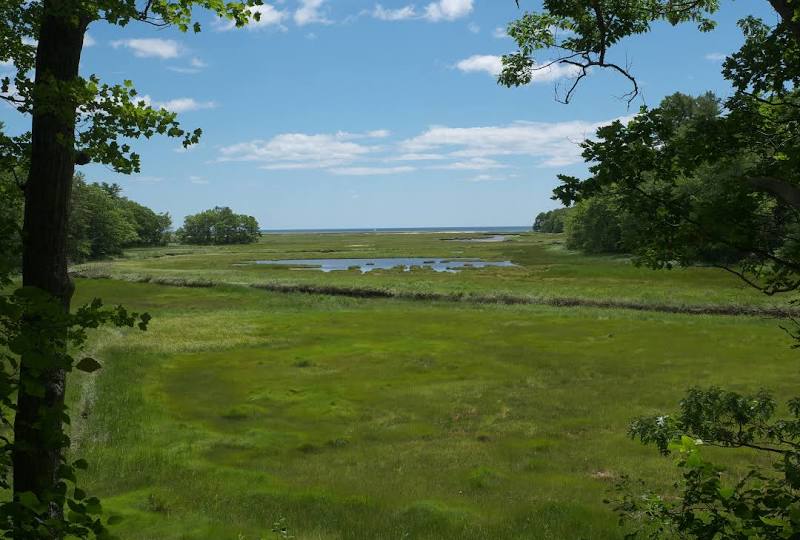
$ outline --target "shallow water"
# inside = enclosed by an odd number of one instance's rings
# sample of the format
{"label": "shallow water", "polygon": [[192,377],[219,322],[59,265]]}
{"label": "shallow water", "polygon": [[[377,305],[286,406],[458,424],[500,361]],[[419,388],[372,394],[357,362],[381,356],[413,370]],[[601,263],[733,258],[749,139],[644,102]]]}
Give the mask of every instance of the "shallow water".
{"label": "shallow water", "polygon": [[493,236],[477,238],[458,238],[448,239],[448,241],[468,242],[481,243],[485,243],[504,242],[508,240],[511,236],[519,236],[517,235],[493,235]]}
{"label": "shallow water", "polygon": [[430,268],[438,272],[447,272],[454,273],[466,268],[503,267],[516,266],[510,261],[483,261],[479,259],[451,259],[429,258],[374,258],[368,259],[344,258],[342,259],[297,259],[263,260],[255,261],[256,264],[295,266],[327,272],[357,268],[363,273],[369,272],[376,269],[391,269],[397,267],[403,267],[404,271],[410,271],[412,267]]}

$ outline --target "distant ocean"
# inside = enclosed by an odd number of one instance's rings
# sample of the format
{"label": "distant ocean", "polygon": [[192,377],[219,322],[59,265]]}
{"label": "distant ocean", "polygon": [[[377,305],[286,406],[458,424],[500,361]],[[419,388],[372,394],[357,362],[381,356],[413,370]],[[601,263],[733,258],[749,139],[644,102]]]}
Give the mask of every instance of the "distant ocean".
{"label": "distant ocean", "polygon": [[397,228],[356,228],[334,229],[265,229],[260,232],[267,234],[308,233],[317,233],[321,234],[338,233],[446,233],[450,232],[461,233],[514,233],[527,232],[531,230],[531,226],[497,226],[487,227],[476,226],[472,227],[419,227]]}

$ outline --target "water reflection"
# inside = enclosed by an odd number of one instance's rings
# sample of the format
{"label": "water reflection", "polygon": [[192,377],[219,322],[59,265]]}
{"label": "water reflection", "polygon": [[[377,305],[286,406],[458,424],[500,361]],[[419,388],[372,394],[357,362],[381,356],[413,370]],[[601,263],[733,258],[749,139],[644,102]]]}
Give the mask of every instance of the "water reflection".
{"label": "water reflection", "polygon": [[449,259],[427,258],[343,258],[339,259],[294,259],[264,260],[254,261],[258,264],[303,267],[327,272],[357,268],[363,273],[378,269],[385,270],[403,266],[404,271],[409,271],[414,267],[430,268],[437,272],[447,272],[454,273],[466,268],[503,267],[516,266],[510,261],[484,261],[480,259]]}

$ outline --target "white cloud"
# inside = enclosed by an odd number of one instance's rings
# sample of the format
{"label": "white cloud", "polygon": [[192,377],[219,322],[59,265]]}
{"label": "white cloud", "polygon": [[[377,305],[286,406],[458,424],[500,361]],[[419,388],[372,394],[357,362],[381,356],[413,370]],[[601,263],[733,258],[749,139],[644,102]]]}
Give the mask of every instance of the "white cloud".
{"label": "white cloud", "polygon": [[[400,174],[422,169],[430,171],[462,171],[478,178],[493,172],[521,166],[560,167],[582,162],[580,143],[585,139],[593,137],[598,127],[608,124],[612,121],[591,122],[577,120],[564,122],[516,122],[504,125],[469,127],[433,126],[413,137],[403,140],[383,140],[391,135],[386,129],[358,133],[342,131],[328,134],[282,133],[268,139],[243,142],[220,148],[217,162],[240,161],[253,162],[265,170],[323,170],[331,174],[357,176]],[[493,178],[513,178],[512,174],[507,173]],[[630,116],[618,119],[627,122]]]}
{"label": "white cloud", "polygon": [[503,168],[509,167],[493,159],[481,157],[476,157],[463,161],[459,161],[445,165],[433,167],[437,169],[448,170],[483,170]]}
{"label": "white cloud", "polygon": [[500,56],[486,55],[474,55],[458,62],[455,67],[460,70],[467,73],[483,71],[493,76],[497,76],[502,70],[502,61]]}
{"label": "white cloud", "polygon": [[202,185],[209,184],[209,181],[200,176],[191,175],[190,174],[189,179],[191,183],[196,184]]}
{"label": "white cloud", "polygon": [[717,52],[713,52],[705,55],[705,59],[711,61],[716,62],[720,62],[724,60],[728,56],[724,53]]}
{"label": "white cloud", "polygon": [[388,130],[384,129],[378,129],[380,130],[376,130],[370,131],[366,133],[367,137],[374,138],[385,138],[389,137],[392,133]]}
{"label": "white cloud", "polygon": [[196,57],[193,57],[190,61],[188,67],[180,66],[169,66],[167,69],[178,73],[191,74],[199,73],[203,68],[207,67],[207,63]]}
{"label": "white cloud", "polygon": [[492,33],[493,37],[498,39],[502,39],[509,38],[506,28],[502,27],[496,27]]}
{"label": "white cloud", "polygon": [[409,5],[396,9],[386,9],[381,4],[377,4],[372,12],[372,16],[377,19],[387,21],[395,21],[411,19],[417,16],[414,5]]}
{"label": "white cloud", "polygon": [[405,153],[400,155],[391,157],[386,161],[420,161],[441,160],[446,159],[446,156],[440,154],[430,153]]}
{"label": "white cloud", "polygon": [[378,167],[361,166],[357,167],[349,167],[333,168],[329,171],[336,175],[359,176],[367,176],[384,175],[399,174],[413,171],[417,168],[409,166],[385,167]]}
{"label": "white cloud", "polygon": [[424,16],[428,21],[437,22],[442,20],[451,21],[467,16],[473,9],[473,0],[438,0],[427,5]]}
{"label": "white cloud", "polygon": [[131,181],[145,183],[158,183],[164,181],[163,177],[154,176],[146,175],[138,175],[132,176],[130,178]]}
{"label": "white cloud", "polygon": [[471,22],[472,23],[469,23],[467,29],[471,32],[477,35],[480,31],[480,26],[473,22]]}
{"label": "white cloud", "polygon": [[353,142],[349,133],[321,134],[286,133],[277,135],[268,140],[255,140],[221,148],[219,161],[253,161],[263,163],[262,168],[287,170],[300,169],[321,169],[346,165],[374,150],[369,146]]}
{"label": "white cloud", "polygon": [[[212,101],[201,102],[191,98],[177,98],[163,102],[153,102],[153,107],[163,108],[173,112],[179,113],[203,109],[216,108],[216,103]],[[143,96],[149,98],[148,96]]]}
{"label": "white cloud", "polygon": [[331,22],[320,10],[325,1],[326,0],[300,0],[300,7],[294,12],[294,21],[299,26],[315,23],[322,24],[330,24]]}
{"label": "white cloud", "polygon": [[469,179],[470,182],[481,182],[502,181],[508,178],[504,176],[497,176],[489,174],[479,174]]}
{"label": "white cloud", "polygon": [[[288,11],[280,10],[269,4],[250,6],[247,11],[250,13],[248,24],[243,28],[250,30],[258,30],[270,27],[275,27],[285,31],[286,27],[282,24],[289,16]],[[227,31],[236,28],[235,21],[226,21],[218,26],[218,30]],[[256,20],[255,14],[258,14],[258,20]]]}
{"label": "white cloud", "polygon": [[[408,153],[447,153],[451,157],[458,160],[447,168],[468,169],[491,168],[493,158],[504,156],[524,156],[536,159],[540,166],[556,167],[581,162],[581,149],[579,143],[585,139],[594,135],[597,128],[611,122],[568,121],[551,123],[543,122],[516,122],[508,125],[479,127],[455,128],[443,126],[435,126],[415,137],[402,142],[401,147]],[[477,162],[475,158],[486,158],[490,161]]]}
{"label": "white cloud", "polygon": [[95,45],[96,45],[96,41],[90,34],[86,33],[85,32],[83,42],[83,46],[84,48],[91,47]]}
{"label": "white cloud", "polygon": [[538,67],[534,66],[532,75],[532,82],[548,82],[563,78],[577,77],[581,70],[578,66],[559,63],[550,63],[547,61],[542,64]]}
{"label": "white cloud", "polygon": [[177,58],[183,53],[183,47],[177,41],[169,39],[149,38],[140,38],[136,39],[132,39],[112,41],[111,44],[114,48],[125,47],[131,49],[136,57],[155,57],[165,59]]}
{"label": "white cloud", "polygon": [[[457,62],[455,67],[463,72],[467,73],[484,72],[495,77],[499,75],[503,67],[501,57],[492,55],[475,55]],[[548,82],[563,78],[576,77],[580,71],[579,67],[567,64],[545,62],[539,66],[534,66],[532,73],[532,82]]]}

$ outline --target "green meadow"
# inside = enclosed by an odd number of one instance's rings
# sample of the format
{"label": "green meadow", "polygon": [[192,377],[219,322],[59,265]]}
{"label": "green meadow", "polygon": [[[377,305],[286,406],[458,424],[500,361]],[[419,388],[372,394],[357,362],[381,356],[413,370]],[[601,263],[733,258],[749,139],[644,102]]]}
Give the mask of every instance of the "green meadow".
{"label": "green meadow", "polygon": [[[625,258],[588,257],[566,251],[558,235],[522,234],[497,243],[463,242],[464,234],[288,234],[264,236],[258,244],[232,247],[169,247],[130,251],[121,259],[79,266],[75,306],[94,297],[153,315],[148,332],[100,330],[92,338],[87,351],[104,365],[96,374],[72,374],[70,389],[72,455],[87,458],[91,465],[82,482],[102,499],[106,512],[124,517],[113,531],[124,539],[452,539],[621,538],[624,532],[604,500],[622,474],[665,488],[677,479],[672,460],[625,437],[628,423],[635,416],[672,410],[689,386],[718,384],[744,392],[766,387],[783,399],[795,392],[796,354],[777,320],[762,316],[689,315],[652,311],[537,305],[533,300],[551,298],[623,300],[650,306],[778,306],[717,269],[697,268],[657,272],[637,267]],[[254,265],[254,260],[400,256],[510,260],[519,266],[437,273],[429,269],[323,272],[300,267]],[[266,284],[290,288],[301,285],[382,291],[459,294],[467,301],[385,298],[278,292],[251,287]],[[723,453],[733,476],[758,457]],[[490,301],[504,295],[533,301],[528,305]]]}

